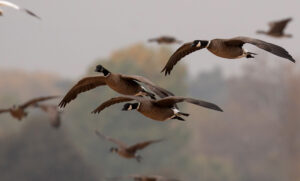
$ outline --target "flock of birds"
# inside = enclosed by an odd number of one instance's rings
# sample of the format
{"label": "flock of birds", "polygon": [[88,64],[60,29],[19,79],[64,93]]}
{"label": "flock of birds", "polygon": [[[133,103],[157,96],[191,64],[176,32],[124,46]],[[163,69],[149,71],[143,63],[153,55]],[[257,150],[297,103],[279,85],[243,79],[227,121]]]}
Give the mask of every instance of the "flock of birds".
{"label": "flock of birds", "polygon": [[[93,111],[94,114],[99,113],[106,108],[115,104],[134,101],[133,103],[127,103],[123,105],[123,111],[136,110],[144,116],[156,121],[164,121],[174,119],[181,121],[185,121],[184,117],[190,116],[189,114],[180,111],[177,105],[179,103],[185,102],[216,111],[224,112],[221,108],[215,104],[201,100],[187,97],[175,96],[172,92],[157,85],[148,79],[142,76],[120,74],[111,72],[101,65],[97,65],[95,71],[104,75],[86,77],[78,81],[66,94],[61,101],[58,106],[54,104],[45,104],[40,102],[59,98],[55,96],[40,97],[30,100],[23,104],[15,105],[10,108],[4,109],[0,109],[0,113],[10,113],[12,117],[21,120],[28,115],[25,109],[32,108],[37,108],[47,113],[51,119],[51,125],[57,129],[60,125],[60,114],[59,107],[63,108],[72,101],[80,94],[100,86],[106,86],[122,95],[110,99],[104,102]],[[197,40],[185,43],[174,52],[162,70],[166,75],[170,74],[174,66],[186,55],[205,48],[215,55],[220,57],[229,59],[246,58],[253,58],[257,54],[244,49],[243,45],[247,43],[251,44],[280,57],[287,59],[295,63],[295,59],[283,48],[277,45],[257,39],[246,37],[237,37],[229,39]],[[139,163],[142,158],[137,152],[152,144],[162,141],[162,139],[145,141],[129,146],[119,140],[106,136],[97,130],[95,130],[96,135],[117,145],[117,147],[113,147],[109,150],[116,153],[123,158],[132,159],[136,159]],[[291,17],[280,21],[270,23],[270,31],[256,31],[259,33],[278,38],[281,37],[291,37],[290,33],[285,35],[284,30],[286,26],[291,20]],[[178,179],[170,179],[160,176],[131,175],[124,177],[109,178],[116,180],[126,178],[131,178],[137,181],[175,181]],[[166,36],[162,36],[157,38],[149,39],[149,42],[153,42],[169,44],[175,43],[182,44],[177,38]],[[41,18],[29,10],[20,7],[8,1],[0,1],[0,6],[5,6],[13,8],[17,10],[23,11],[32,16],[40,19]],[[4,14],[0,9],[0,15]]]}

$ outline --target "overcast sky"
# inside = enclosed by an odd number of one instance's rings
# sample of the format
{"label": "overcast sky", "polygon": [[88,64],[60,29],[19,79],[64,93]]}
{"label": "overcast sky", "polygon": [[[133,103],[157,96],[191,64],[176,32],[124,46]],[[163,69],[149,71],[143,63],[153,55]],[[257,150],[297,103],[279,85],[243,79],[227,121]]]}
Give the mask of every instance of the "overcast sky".
{"label": "overcast sky", "polygon": [[[42,17],[42,22],[24,14],[5,8],[5,14],[0,19],[1,26],[0,30],[1,34],[0,47],[1,51],[0,58],[0,69],[7,68],[18,68],[30,71],[45,71],[58,74],[65,77],[74,78],[82,75],[86,69],[95,59],[108,57],[111,52],[137,42],[145,42],[149,38],[161,35],[173,35],[184,41],[190,41],[196,39],[228,38],[240,35],[255,37],[278,44],[286,48],[295,58],[300,57],[299,44],[300,21],[299,0],[253,0],[247,1],[237,0],[129,0],[27,0],[14,0],[13,2],[29,9]],[[204,50],[189,56],[188,64],[192,74],[208,69],[218,65],[228,72],[237,72],[247,59],[229,60],[216,57]],[[289,25],[285,32],[294,34],[293,39],[276,39],[254,34],[257,29],[267,30],[269,21],[280,19],[293,16],[294,20]],[[286,64],[290,62],[268,55],[275,64]],[[261,53],[261,51],[249,45],[250,50]],[[299,66],[299,62],[295,66]]]}

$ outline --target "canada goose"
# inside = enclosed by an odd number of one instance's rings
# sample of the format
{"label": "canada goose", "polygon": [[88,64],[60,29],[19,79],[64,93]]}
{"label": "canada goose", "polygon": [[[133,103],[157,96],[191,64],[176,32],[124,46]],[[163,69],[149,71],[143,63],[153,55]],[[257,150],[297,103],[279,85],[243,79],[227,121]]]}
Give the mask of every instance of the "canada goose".
{"label": "canada goose", "polygon": [[39,102],[48,100],[58,98],[58,96],[50,96],[48,97],[41,97],[30,100],[27,102],[21,105],[14,105],[10,108],[6,109],[0,109],[0,113],[4,113],[8,112],[12,115],[11,116],[19,120],[21,120],[29,114],[26,111],[25,113],[25,109],[31,106],[33,106]]}
{"label": "canada goose", "polygon": [[288,19],[279,20],[281,21],[276,21],[269,23],[270,28],[269,31],[265,31],[259,30],[256,32],[259,34],[263,34],[268,35],[274,37],[280,38],[281,37],[292,37],[292,35],[290,34],[286,34],[285,35],[284,30],[287,25],[292,19],[293,18],[286,18]]}
{"label": "canada goose", "polygon": [[210,41],[204,40],[194,40],[196,41],[186,43],[176,50],[170,58],[165,66],[161,72],[165,71],[165,75],[169,74],[178,61],[180,61],[182,58],[191,53],[204,48],[207,48],[209,51],[217,56],[229,59],[235,59],[244,57],[249,58],[254,58],[255,53],[250,52],[243,48],[244,43],[248,43],[254,45],[277,56],[285,58],[295,63],[295,61],[291,55],[283,48],[277,45],[273,44],[260,40],[247,37],[236,37],[231,39],[214,39]]}
{"label": "canada goose", "polygon": [[62,100],[59,105],[60,107],[64,107],[70,102],[76,98],[78,94],[90,90],[99,86],[107,85],[112,89],[117,92],[124,95],[147,96],[152,97],[150,98],[155,99],[155,95],[148,91],[142,86],[138,82],[144,83],[147,87],[149,89],[160,97],[165,97],[170,95],[174,95],[174,94],[162,88],[157,86],[149,80],[144,77],[135,75],[130,75],[118,74],[112,73],[106,69],[102,65],[98,65],[95,71],[105,74],[103,76],[87,77],[80,80],[76,85],[72,87]]}
{"label": "canada goose", "polygon": [[185,102],[191,103],[200,106],[219,111],[223,112],[221,108],[214,104],[200,100],[189,98],[175,96],[171,96],[163,98],[159,100],[154,100],[141,97],[133,96],[121,96],[119,97],[111,98],[111,99],[103,103],[91,113],[99,113],[104,109],[107,107],[111,106],[111,105],[123,102],[133,101],[134,100],[139,102],[137,103],[128,103],[124,105],[122,110],[124,111],[133,110],[135,109],[142,114],[147,117],[154,120],[159,121],[164,121],[170,119],[176,119],[181,121],[185,120],[179,116],[189,116],[189,114],[183,113],[181,112],[176,108],[174,106],[176,103]]}
{"label": "canada goose", "polygon": [[118,140],[104,135],[99,132],[100,131],[95,130],[96,135],[104,139],[114,143],[119,147],[115,148],[115,147],[110,148],[110,152],[115,152],[121,157],[129,159],[134,158],[139,162],[140,162],[142,158],[141,156],[136,154],[137,151],[143,149],[151,144],[156,143],[162,141],[162,139],[156,140],[151,140],[143,142],[141,142],[131,146],[128,146],[122,142]]}
{"label": "canada goose", "polygon": [[176,39],[175,37],[167,36],[161,36],[161,37],[149,39],[148,41],[151,42],[157,42],[158,44],[162,44],[164,43],[166,44],[179,43],[180,45],[181,41]]}
{"label": "canada goose", "polygon": [[130,175],[122,177],[107,178],[107,180],[120,180],[124,179],[129,178],[133,179],[133,181],[180,181],[177,179],[172,179],[161,176],[155,175],[143,175],[133,174],[135,175]]}
{"label": "canada goose", "polygon": [[[0,7],[3,6],[10,7],[14,9],[23,11],[30,15],[39,19],[41,19],[41,18],[31,11],[27,9],[20,7],[19,6],[8,1],[0,1]],[[3,13],[0,9],[0,17]]]}
{"label": "canada goose", "polygon": [[59,128],[61,123],[61,113],[58,109],[57,105],[43,104],[36,104],[35,107],[39,108],[45,112],[46,113],[47,113],[50,118],[50,122],[51,126],[55,128]]}

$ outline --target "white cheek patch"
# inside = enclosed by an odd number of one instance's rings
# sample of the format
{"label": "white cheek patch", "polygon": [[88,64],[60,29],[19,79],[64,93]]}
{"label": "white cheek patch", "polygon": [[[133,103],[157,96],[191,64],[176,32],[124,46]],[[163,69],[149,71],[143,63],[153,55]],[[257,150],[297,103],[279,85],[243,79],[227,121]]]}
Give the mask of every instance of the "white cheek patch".
{"label": "white cheek patch", "polygon": [[197,47],[201,47],[201,43],[200,40],[196,46]]}
{"label": "white cheek patch", "polygon": [[132,110],[132,105],[129,105],[128,110]]}

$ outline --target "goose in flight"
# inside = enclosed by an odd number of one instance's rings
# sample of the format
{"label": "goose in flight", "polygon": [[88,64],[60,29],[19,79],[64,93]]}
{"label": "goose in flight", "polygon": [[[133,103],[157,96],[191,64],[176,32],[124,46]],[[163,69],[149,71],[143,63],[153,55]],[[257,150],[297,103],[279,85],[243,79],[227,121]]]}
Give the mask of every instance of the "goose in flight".
{"label": "goose in flight", "polygon": [[290,34],[286,34],[285,35],[284,30],[289,22],[293,19],[291,18],[287,18],[282,20],[276,21],[269,23],[270,29],[267,31],[258,30],[257,33],[259,34],[263,34],[278,38],[285,37],[292,37],[292,35]]}
{"label": "goose in flight", "polygon": [[151,140],[143,142],[138,143],[131,146],[128,146],[122,142],[118,140],[104,135],[97,130],[94,132],[101,138],[109,141],[117,145],[119,147],[112,147],[110,150],[111,153],[115,152],[121,157],[129,159],[134,158],[139,162],[140,162],[142,158],[141,156],[136,154],[137,151],[145,148],[151,144],[160,142],[163,139],[155,140]]}
{"label": "goose in flight", "polygon": [[95,71],[104,74],[103,76],[87,77],[80,80],[77,84],[72,87],[62,100],[59,105],[60,107],[64,107],[70,102],[76,98],[78,94],[82,93],[95,88],[99,86],[103,86],[106,85],[115,91],[119,93],[124,95],[147,96],[155,100],[155,95],[144,88],[140,83],[145,84],[147,88],[156,94],[160,97],[165,97],[174,95],[174,94],[162,88],[157,86],[145,77],[134,75],[129,75],[119,74],[113,73],[109,71],[101,65],[98,65]]}
{"label": "goose in flight", "polygon": [[179,43],[180,45],[181,41],[176,39],[175,37],[167,36],[163,36],[155,38],[154,38],[147,40],[150,42],[157,42],[159,44],[168,44]]}
{"label": "goose in flight", "polygon": [[171,96],[163,98],[159,100],[155,100],[142,97],[132,96],[122,96],[118,97],[114,97],[103,103],[91,113],[99,113],[105,108],[118,103],[133,101],[137,101],[139,103],[128,103],[123,106],[123,111],[127,111],[136,109],[140,113],[149,118],[158,121],[163,121],[171,119],[176,119],[181,121],[185,121],[181,116],[189,116],[189,114],[183,113],[178,110],[175,106],[178,103],[182,102],[186,102],[210,109],[223,112],[221,108],[216,105],[215,104],[200,100],[191,98],[180,97],[176,96]]}
{"label": "goose in flight", "polygon": [[283,48],[277,45],[260,40],[247,37],[237,37],[229,39],[214,39],[210,41],[204,40],[194,40],[196,41],[186,43],[176,50],[169,59],[167,63],[161,72],[165,72],[165,75],[169,74],[173,68],[177,63],[179,61],[184,57],[189,54],[194,52],[205,48],[215,55],[224,58],[231,59],[235,59],[244,57],[249,58],[254,58],[255,53],[250,52],[243,48],[243,45],[247,43],[257,46],[257,47],[269,52],[280,57],[287,59],[295,63],[294,58]]}
{"label": "goose in flight", "polygon": [[[0,1],[0,7],[3,6],[9,7],[14,9],[17,10],[23,11],[32,16],[36,18],[41,19],[40,17],[31,11],[27,9],[21,7],[8,1]],[[0,9],[0,15],[3,15],[3,13]]]}
{"label": "goose in flight", "polygon": [[40,97],[32,99],[23,104],[19,105],[14,105],[10,108],[6,109],[0,109],[0,114],[3,113],[10,113],[12,117],[13,117],[19,120],[19,121],[23,119],[25,117],[27,117],[28,113],[25,111],[27,108],[36,106],[37,103],[40,102],[52,99],[58,98],[58,96],[50,96],[46,97]]}
{"label": "goose in flight", "polygon": [[156,175],[144,175],[132,174],[134,175],[130,175],[121,177],[107,178],[106,180],[116,181],[131,178],[129,179],[133,179],[133,181],[179,181],[178,179],[174,179],[168,178],[162,176]]}

